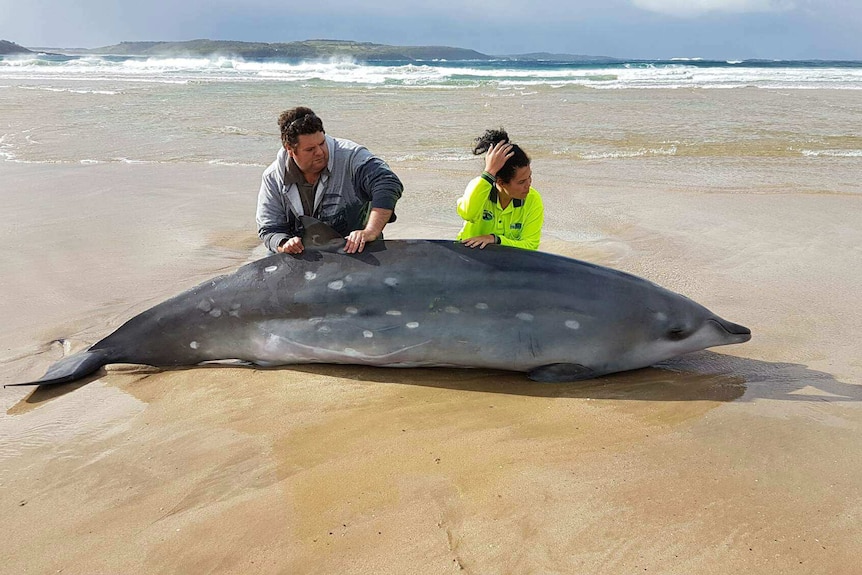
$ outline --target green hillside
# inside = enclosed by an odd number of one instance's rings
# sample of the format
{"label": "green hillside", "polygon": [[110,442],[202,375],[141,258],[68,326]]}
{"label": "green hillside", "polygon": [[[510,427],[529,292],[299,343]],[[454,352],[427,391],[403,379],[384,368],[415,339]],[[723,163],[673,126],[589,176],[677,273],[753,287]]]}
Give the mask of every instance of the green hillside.
{"label": "green hillside", "polygon": [[335,57],[347,57],[362,61],[387,60],[432,60],[436,59],[459,60],[488,60],[492,57],[473,50],[441,46],[394,46],[362,42],[331,40],[312,40],[282,43],[268,43],[225,41],[200,39],[191,41],[175,42],[123,42],[116,45],[86,50],[92,54],[131,55],[148,56],[208,56],[221,55],[254,58],[276,57],[310,59],[327,59]]}

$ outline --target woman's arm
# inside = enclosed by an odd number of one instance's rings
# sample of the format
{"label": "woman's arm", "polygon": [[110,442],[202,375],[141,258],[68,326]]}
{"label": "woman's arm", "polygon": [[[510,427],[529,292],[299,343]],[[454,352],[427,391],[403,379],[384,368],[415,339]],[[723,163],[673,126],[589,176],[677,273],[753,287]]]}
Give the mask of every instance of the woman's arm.
{"label": "woman's arm", "polygon": [[491,189],[491,183],[486,179],[480,176],[472,180],[468,183],[462,196],[457,202],[457,212],[462,219],[470,222],[474,222],[481,219],[484,205],[489,196]]}

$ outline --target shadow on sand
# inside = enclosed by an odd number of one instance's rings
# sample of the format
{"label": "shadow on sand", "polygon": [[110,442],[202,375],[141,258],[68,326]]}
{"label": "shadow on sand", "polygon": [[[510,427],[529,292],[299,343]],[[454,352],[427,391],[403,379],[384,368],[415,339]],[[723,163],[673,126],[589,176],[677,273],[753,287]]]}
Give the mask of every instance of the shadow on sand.
{"label": "shadow on sand", "polygon": [[708,351],[697,352],[647,368],[571,383],[539,383],[531,381],[522,373],[501,371],[436,368],[407,370],[343,365],[290,366],[290,372],[310,373],[363,381],[410,384],[458,390],[557,398],[618,399],[652,401],[751,401],[757,399],[771,399],[793,401],[862,401],[862,386],[844,383],[828,373],[812,370],[801,364],[768,362],[720,354]]}
{"label": "shadow on sand", "polygon": [[[266,369],[290,380],[309,374],[367,382],[415,385],[455,390],[554,398],[618,399],[652,401],[751,401],[757,399],[830,402],[862,401],[862,386],[840,382],[828,373],[812,370],[801,364],[767,362],[704,351],[663,362],[653,367],[578,382],[551,384],[530,381],[523,373],[479,369],[425,368],[398,369],[351,365],[296,365]],[[38,387],[21,402],[40,404],[75,390],[88,383],[111,374],[103,369],[89,378],[69,384]],[[250,368],[213,364],[186,369],[233,369],[239,374]],[[159,372],[147,366],[122,372],[147,377]]]}

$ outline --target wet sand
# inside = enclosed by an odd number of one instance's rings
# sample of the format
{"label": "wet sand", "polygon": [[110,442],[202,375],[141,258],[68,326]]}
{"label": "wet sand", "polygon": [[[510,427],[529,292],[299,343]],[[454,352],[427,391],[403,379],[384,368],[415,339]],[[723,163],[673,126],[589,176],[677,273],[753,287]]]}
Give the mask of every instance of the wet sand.
{"label": "wet sand", "polygon": [[[732,164],[724,177],[698,181],[698,160],[676,159],[672,177],[664,160],[580,161],[573,187],[571,162],[542,157],[534,165],[550,215],[542,249],[630,271],[680,292],[753,331],[753,341],[685,356],[653,368],[573,384],[541,385],[514,373],[443,369],[378,369],[350,366],[301,366],[264,370],[219,366],[163,371],[137,366],[111,366],[85,382],[48,389],[0,389],[0,508],[3,516],[2,571],[10,573],[680,573],[855,573],[862,553],[862,363],[859,359],[861,195],[834,176],[828,189],[784,183],[816,180],[797,159],[756,160],[743,177]],[[174,164],[117,165],[20,164],[0,163],[3,212],[0,237],[0,381],[7,383],[37,377],[64,352],[82,349],[157,302],[259,255],[252,217],[260,167]],[[473,164],[433,165],[408,159],[392,163],[408,187],[387,238],[453,237],[459,225],[444,190],[461,190]]]}

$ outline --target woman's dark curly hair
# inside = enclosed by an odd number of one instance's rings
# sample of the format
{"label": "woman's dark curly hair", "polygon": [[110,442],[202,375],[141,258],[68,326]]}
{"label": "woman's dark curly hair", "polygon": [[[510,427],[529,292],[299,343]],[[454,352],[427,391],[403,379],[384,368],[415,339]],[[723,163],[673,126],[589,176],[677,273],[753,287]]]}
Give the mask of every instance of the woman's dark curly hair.
{"label": "woman's dark curly hair", "polygon": [[325,133],[322,121],[310,108],[300,106],[285,111],[281,113],[278,119],[278,123],[280,130],[282,143],[289,146],[294,147],[298,144],[299,136],[321,132]]}
{"label": "woman's dark curly hair", "polygon": [[495,144],[500,141],[512,144],[512,149],[513,154],[506,162],[496,175],[497,179],[507,183],[511,181],[514,176],[517,169],[522,167],[529,166],[531,161],[528,155],[516,144],[510,142],[507,132],[502,128],[498,129],[488,129],[480,136],[474,140],[473,155],[480,155],[486,152]]}

